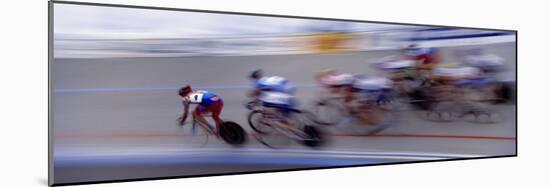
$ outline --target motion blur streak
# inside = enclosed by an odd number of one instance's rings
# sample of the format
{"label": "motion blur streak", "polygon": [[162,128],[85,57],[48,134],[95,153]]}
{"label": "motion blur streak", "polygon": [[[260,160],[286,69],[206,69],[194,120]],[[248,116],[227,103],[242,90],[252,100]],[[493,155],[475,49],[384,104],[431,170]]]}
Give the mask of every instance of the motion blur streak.
{"label": "motion blur streak", "polygon": [[[192,135],[190,134],[178,134],[174,132],[170,132],[157,132],[135,133],[122,133],[100,134],[65,134],[57,135],[56,138],[137,138],[156,137],[169,136]],[[367,136],[374,137],[383,137],[418,138],[445,138],[468,139],[481,139],[504,140],[515,140],[515,137],[491,136],[479,136],[457,135],[431,134],[386,134],[371,134]],[[350,134],[338,133],[324,133],[331,136],[366,136],[364,135]],[[254,133],[250,134],[253,135]]]}
{"label": "motion blur streak", "polygon": [[[145,91],[169,91],[173,92],[173,91],[178,89],[179,87],[176,86],[172,87],[166,87],[144,88],[71,88],[61,88],[53,90],[56,93],[70,93],[91,92],[122,92]],[[227,89],[251,89],[253,85],[221,85],[219,86],[192,86],[196,89],[214,90]],[[311,84],[303,84],[299,85],[296,85],[296,87],[301,88],[311,88],[316,87],[319,85]]]}

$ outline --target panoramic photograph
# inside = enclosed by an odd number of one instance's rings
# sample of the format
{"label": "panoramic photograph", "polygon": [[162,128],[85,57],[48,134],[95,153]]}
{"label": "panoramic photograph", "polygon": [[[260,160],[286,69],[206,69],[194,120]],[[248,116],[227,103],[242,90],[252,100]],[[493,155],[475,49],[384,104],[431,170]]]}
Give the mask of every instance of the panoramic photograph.
{"label": "panoramic photograph", "polygon": [[50,99],[51,178],[54,184],[71,184],[91,182],[279,171],[481,158],[516,155],[517,112],[516,107],[516,32],[512,31],[354,21],[182,10],[86,5],[57,2],[51,5],[51,24]]}

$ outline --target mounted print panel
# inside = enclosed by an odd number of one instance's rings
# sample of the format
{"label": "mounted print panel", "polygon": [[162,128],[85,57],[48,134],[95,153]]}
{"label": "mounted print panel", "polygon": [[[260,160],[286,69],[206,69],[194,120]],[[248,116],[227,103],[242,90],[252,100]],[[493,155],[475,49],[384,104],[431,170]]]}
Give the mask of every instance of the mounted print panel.
{"label": "mounted print panel", "polygon": [[516,31],[389,23],[365,21],[206,11],[64,2],[52,2],[50,6],[50,184],[57,185],[265,172],[419,162],[516,156]]}

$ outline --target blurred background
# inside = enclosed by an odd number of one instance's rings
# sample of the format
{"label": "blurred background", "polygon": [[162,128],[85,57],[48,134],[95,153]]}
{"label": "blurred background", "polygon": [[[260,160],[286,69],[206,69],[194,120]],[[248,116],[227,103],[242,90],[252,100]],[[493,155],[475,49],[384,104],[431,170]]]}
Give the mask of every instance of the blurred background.
{"label": "blurred background", "polygon": [[[495,98],[503,100],[502,94],[485,94],[495,92],[504,85],[511,90],[515,90],[516,66],[515,32],[401,25],[220,14],[58,4],[54,5],[54,60],[51,64],[55,182],[62,183],[152,177],[189,175],[364,164],[506,155],[516,154],[516,110],[513,95],[496,104],[491,103]],[[410,95],[392,100],[396,104],[394,119],[380,130],[353,120],[319,128],[330,138],[324,146],[313,149],[293,142],[277,150],[267,147],[251,137],[245,146],[236,148],[211,138],[206,145],[195,146],[196,141],[186,139],[187,131],[177,126],[175,120],[181,113],[182,108],[177,89],[186,84],[218,94],[225,102],[222,118],[239,123],[246,131],[251,132],[246,117],[249,111],[244,107],[252,83],[246,78],[251,70],[263,69],[266,74],[284,77],[295,85],[299,109],[315,111],[314,104],[325,90],[314,78],[319,71],[329,69],[343,73],[391,79],[397,84],[402,81],[394,77],[401,69],[384,68],[388,65],[415,59],[407,58],[409,50],[419,57],[424,49],[437,49],[438,67],[430,67],[427,71],[459,72],[464,67],[476,67],[482,72],[475,75],[495,83],[480,87],[464,86],[443,89],[442,93],[457,92],[497,95],[486,100],[467,100],[491,116],[482,123],[465,117],[447,119],[444,114],[464,109],[459,106],[445,107],[443,103],[434,107],[418,109]],[[411,86],[436,102],[440,100],[432,87]],[[485,64],[496,64],[487,69]]]}

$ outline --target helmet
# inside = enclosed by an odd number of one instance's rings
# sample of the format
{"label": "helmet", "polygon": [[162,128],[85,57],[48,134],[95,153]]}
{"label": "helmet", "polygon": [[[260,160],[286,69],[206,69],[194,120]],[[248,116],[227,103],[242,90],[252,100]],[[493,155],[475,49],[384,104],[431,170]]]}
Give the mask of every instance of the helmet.
{"label": "helmet", "polygon": [[251,71],[249,75],[249,78],[253,79],[257,79],[261,77],[262,77],[263,71],[261,69],[258,69]]}
{"label": "helmet", "polygon": [[188,85],[185,86],[179,89],[178,94],[178,95],[183,97],[184,96],[191,92],[192,90],[190,86]]}
{"label": "helmet", "polygon": [[414,44],[410,44],[405,47],[405,49],[414,49],[418,47],[417,45],[413,43]]}
{"label": "helmet", "polygon": [[339,84],[342,85],[352,85],[354,82],[356,77],[354,75],[348,74],[340,74],[339,77],[340,81],[339,79]]}

